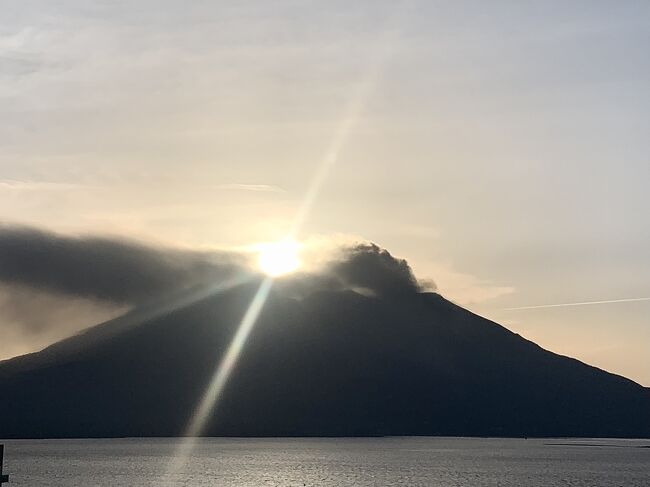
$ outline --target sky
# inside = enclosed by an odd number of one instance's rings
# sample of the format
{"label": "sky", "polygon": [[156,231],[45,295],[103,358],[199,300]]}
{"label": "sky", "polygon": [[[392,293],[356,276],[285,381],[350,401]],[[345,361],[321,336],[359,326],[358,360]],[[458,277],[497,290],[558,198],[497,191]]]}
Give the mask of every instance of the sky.
{"label": "sky", "polygon": [[[531,306],[650,297],[650,166],[648,145],[650,97],[650,3],[641,0],[556,2],[316,1],[34,1],[4,3],[0,29],[0,222],[71,234],[118,236],[187,249],[236,249],[280,239],[296,229],[295,239],[309,243],[369,240],[408,260],[418,278],[433,281],[442,295],[558,353],[567,354],[650,386],[650,300],[549,308],[511,309]],[[0,283],[0,359],[34,350],[79,329],[123,312],[122,306],[34,291],[16,293],[14,285]],[[20,311],[35,304],[52,311],[27,326],[9,326],[24,319]]]}

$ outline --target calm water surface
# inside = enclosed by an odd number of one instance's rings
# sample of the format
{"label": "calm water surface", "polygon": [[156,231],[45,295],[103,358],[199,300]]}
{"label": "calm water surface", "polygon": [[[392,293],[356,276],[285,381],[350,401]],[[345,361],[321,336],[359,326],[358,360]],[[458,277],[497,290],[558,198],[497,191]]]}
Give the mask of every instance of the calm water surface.
{"label": "calm water surface", "polygon": [[384,438],[376,439],[201,439],[187,462],[175,472],[167,474],[179,444],[177,439],[155,439],[6,441],[5,471],[11,474],[11,487],[164,486],[222,486],[226,487],[305,486],[407,486],[411,487],[462,486],[536,487],[561,486],[586,487],[650,487],[650,448],[644,448],[650,441],[632,440],[547,440],[416,438]]}

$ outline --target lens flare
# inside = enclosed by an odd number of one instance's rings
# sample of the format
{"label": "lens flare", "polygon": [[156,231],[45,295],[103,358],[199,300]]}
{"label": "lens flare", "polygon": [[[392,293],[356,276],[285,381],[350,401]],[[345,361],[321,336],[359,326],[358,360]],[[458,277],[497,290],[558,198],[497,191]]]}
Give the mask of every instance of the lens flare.
{"label": "lens flare", "polygon": [[258,264],[260,270],[270,277],[277,277],[290,273],[298,269],[300,265],[299,252],[299,247],[298,243],[292,240],[286,240],[282,241],[264,244],[259,245]]}
{"label": "lens flare", "polygon": [[185,434],[185,438],[181,444],[167,473],[168,476],[178,471],[190,456],[198,437],[217,406],[219,398],[236,363],[240,353],[262,309],[270,291],[274,278],[296,270],[300,265],[298,254],[298,246],[294,240],[308,217],[327,177],[339,161],[341,151],[353,133],[367,104],[379,81],[384,65],[395,49],[397,30],[390,30],[384,41],[378,43],[379,47],[368,64],[365,75],[351,95],[349,104],[324,155],[307,187],[301,204],[285,240],[260,249],[258,260],[259,267],[267,276],[260,286],[241,322],[239,328],[195,412]]}

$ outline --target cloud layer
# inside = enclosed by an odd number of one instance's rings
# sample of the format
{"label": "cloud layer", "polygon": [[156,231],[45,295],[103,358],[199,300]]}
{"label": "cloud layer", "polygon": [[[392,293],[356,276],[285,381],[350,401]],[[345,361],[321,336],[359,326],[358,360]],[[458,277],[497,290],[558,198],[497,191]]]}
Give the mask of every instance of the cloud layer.
{"label": "cloud layer", "polygon": [[[168,298],[170,293],[191,287],[212,285],[239,276],[255,278],[257,271],[252,268],[250,255],[214,251],[208,252],[168,248],[115,238],[88,236],[67,236],[31,227],[0,225],[0,341],[6,342],[0,359],[13,355],[12,350],[22,353],[36,349],[149,301]],[[314,292],[352,290],[375,296],[390,296],[421,292],[424,287],[417,280],[407,262],[394,256],[372,242],[338,247],[317,270],[296,273],[277,280],[275,291],[293,297],[304,297]]]}
{"label": "cloud layer", "polygon": [[17,284],[55,293],[60,293],[123,304],[135,304],[183,286],[195,285],[210,279],[223,278],[236,270],[235,256],[223,253],[206,253],[160,248],[123,240],[100,237],[76,237],[64,236],[27,227],[1,226],[0,231],[0,281]]}
{"label": "cloud layer", "polygon": [[[238,272],[251,272],[245,255],[221,252],[203,252],[165,248],[129,241],[104,237],[88,237],[66,236],[33,228],[0,225],[0,282],[28,287],[48,292],[130,305],[134,305],[176,289],[224,279]],[[422,288],[406,261],[394,257],[386,250],[373,243],[362,243],[344,247],[318,271],[285,278],[287,282],[298,281],[303,285],[309,280],[309,289],[351,289],[366,290],[377,295],[388,295],[420,292]]]}

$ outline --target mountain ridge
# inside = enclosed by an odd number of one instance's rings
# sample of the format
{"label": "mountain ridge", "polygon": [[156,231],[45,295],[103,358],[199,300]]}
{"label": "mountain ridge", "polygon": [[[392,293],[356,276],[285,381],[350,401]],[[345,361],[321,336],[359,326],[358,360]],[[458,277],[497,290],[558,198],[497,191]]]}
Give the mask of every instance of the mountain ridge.
{"label": "mountain ridge", "polygon": [[[433,292],[370,297],[351,291],[319,291],[297,299],[279,288],[271,292],[214,413],[202,434],[232,436],[367,436],[438,435],[461,436],[601,436],[650,437],[650,390],[630,380],[545,349],[500,325],[462,308]],[[138,309],[36,353],[0,363],[0,389],[7,392],[0,406],[0,437],[139,436],[181,436],[258,286],[255,281],[162,313]]]}

